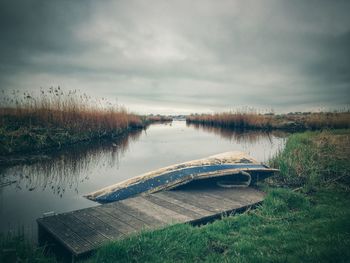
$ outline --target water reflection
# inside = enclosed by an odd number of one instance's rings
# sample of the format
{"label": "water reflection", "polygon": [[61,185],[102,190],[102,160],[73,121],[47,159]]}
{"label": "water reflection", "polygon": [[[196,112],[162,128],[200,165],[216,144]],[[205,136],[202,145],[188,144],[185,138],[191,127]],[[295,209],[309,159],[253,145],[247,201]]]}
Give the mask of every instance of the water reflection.
{"label": "water reflection", "polygon": [[92,167],[101,167],[118,168],[120,158],[124,155],[129,146],[130,142],[138,140],[142,132],[141,130],[133,131],[126,135],[113,141],[98,141],[93,143],[70,146],[58,151],[50,152],[47,157],[43,160],[38,161],[32,164],[19,165],[3,170],[0,175],[1,181],[0,185],[6,186],[11,184],[16,190],[41,191],[50,191],[55,195],[62,197],[67,190],[72,190],[78,195],[78,185],[88,180],[90,175],[89,170]]}
{"label": "water reflection", "polygon": [[220,136],[222,138],[239,143],[248,143],[253,144],[258,142],[263,139],[268,138],[272,143],[272,137],[280,138],[282,139],[286,137],[288,133],[281,131],[268,131],[246,130],[240,130],[222,127],[211,126],[203,125],[195,123],[186,123],[186,127],[191,127],[197,130],[200,130]]}

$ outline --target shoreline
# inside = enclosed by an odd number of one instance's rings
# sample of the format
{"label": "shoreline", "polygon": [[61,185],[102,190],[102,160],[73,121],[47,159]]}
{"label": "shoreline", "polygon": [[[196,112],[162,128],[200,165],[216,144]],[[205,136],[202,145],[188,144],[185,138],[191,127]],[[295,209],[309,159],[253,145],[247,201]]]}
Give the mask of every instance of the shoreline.
{"label": "shoreline", "polygon": [[0,154],[0,170],[8,168],[14,166],[24,164],[31,164],[39,161],[48,160],[52,159],[54,154],[66,151],[73,147],[94,146],[96,145],[110,143],[111,145],[115,142],[123,139],[131,135],[136,132],[142,132],[146,127],[136,129],[135,128],[114,136],[112,137],[97,137],[89,139],[77,141],[69,143],[63,144],[58,147],[54,146],[43,148],[37,149],[33,151],[24,151],[14,152],[10,154],[4,155]]}
{"label": "shoreline", "polygon": [[[0,160],[9,157],[23,156],[30,155],[39,155],[45,153],[49,151],[58,150],[75,145],[84,143],[88,144],[100,141],[112,141],[116,139],[120,139],[126,136],[130,133],[137,131],[141,131],[147,128],[150,124],[147,123],[143,126],[135,128],[129,128],[117,132],[109,133],[103,133],[95,136],[93,132],[89,134],[87,133],[79,134],[83,136],[77,138],[77,133],[73,133],[69,134],[70,137],[55,141],[50,144],[41,144],[41,146],[34,149],[28,146],[22,147],[17,146],[17,148],[13,151],[9,151],[5,152],[4,150],[0,152]],[[47,129],[48,133],[46,137],[55,136],[60,133],[52,132],[56,129]],[[40,135],[41,134],[35,134],[31,131],[24,135],[30,134],[33,137]],[[69,132],[65,130],[64,134],[68,134]],[[1,160],[0,163],[1,166]]]}

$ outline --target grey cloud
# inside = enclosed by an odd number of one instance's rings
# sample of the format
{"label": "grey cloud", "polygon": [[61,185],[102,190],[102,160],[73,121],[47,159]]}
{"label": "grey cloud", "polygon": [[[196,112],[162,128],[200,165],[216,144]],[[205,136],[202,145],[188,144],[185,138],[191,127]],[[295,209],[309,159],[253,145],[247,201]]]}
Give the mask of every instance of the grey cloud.
{"label": "grey cloud", "polygon": [[279,111],[288,109],[307,110],[321,104],[329,108],[349,106],[350,84],[350,18],[347,13],[350,8],[350,1],[190,1],[151,1],[49,1],[31,0],[27,1],[1,1],[0,6],[0,29],[3,37],[0,43],[0,86],[5,89],[60,85],[69,89],[80,89],[86,92],[137,103],[149,109],[158,104],[173,111],[184,109],[203,110],[228,110],[239,105],[247,105],[264,108],[271,107]]}

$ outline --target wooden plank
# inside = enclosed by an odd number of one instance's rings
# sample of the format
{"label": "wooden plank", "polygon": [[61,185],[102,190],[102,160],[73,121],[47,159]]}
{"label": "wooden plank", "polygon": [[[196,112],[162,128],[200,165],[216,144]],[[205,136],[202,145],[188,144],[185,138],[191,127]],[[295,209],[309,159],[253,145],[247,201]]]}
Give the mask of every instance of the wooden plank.
{"label": "wooden plank", "polygon": [[214,197],[210,195],[205,192],[205,193],[198,191],[192,191],[194,192],[186,191],[181,191],[180,193],[187,197],[191,196],[197,199],[199,203],[204,204],[202,203],[212,206],[216,209],[215,211],[219,212],[223,212],[234,209],[235,208],[240,206],[240,204],[236,202],[234,203],[224,199],[225,198],[219,199]]}
{"label": "wooden plank", "polygon": [[186,195],[192,195],[197,197],[200,201],[202,200],[205,202],[213,202],[214,204],[219,203],[221,209],[222,208],[224,210],[230,210],[231,208],[233,209],[236,207],[240,207],[241,205],[241,203],[234,200],[228,199],[222,196],[219,196],[215,195],[208,191],[202,192],[204,191],[196,190],[188,190],[184,191],[178,191]]}
{"label": "wooden plank", "polygon": [[146,224],[152,228],[158,228],[162,227],[166,225],[166,223],[165,221],[159,220],[139,210],[123,204],[119,202],[113,202],[115,203],[107,204],[113,206],[129,215],[134,217],[146,223]]}
{"label": "wooden plank", "polygon": [[109,239],[97,232],[92,228],[87,225],[83,222],[75,217],[72,213],[66,213],[68,214],[64,214],[58,215],[58,219],[83,239],[87,240],[95,246],[101,245],[102,244],[109,240]]}
{"label": "wooden plank", "polygon": [[208,189],[207,192],[214,195],[218,197],[224,197],[228,199],[240,202],[243,205],[245,205],[262,201],[265,195],[264,193],[255,189],[248,187],[250,188],[242,188],[222,189],[218,188]]}
{"label": "wooden plank", "polygon": [[38,223],[47,231],[51,234],[70,251],[75,255],[78,255],[91,250],[94,249],[95,246],[87,240],[83,238],[78,235],[68,227],[61,221],[58,218],[58,216],[53,216],[41,219],[38,219]]}
{"label": "wooden plank", "polygon": [[183,202],[191,204],[196,206],[210,211],[214,213],[220,213],[224,211],[226,209],[230,208],[223,204],[218,201],[218,200],[208,196],[204,199],[201,195],[201,197],[197,196],[199,195],[189,194],[184,191],[166,191],[168,192],[164,192],[164,194],[179,200]]}
{"label": "wooden plank", "polygon": [[95,231],[101,234],[107,238],[111,240],[115,240],[123,237],[125,235],[115,228],[107,224],[92,214],[90,209],[83,209],[85,210],[80,210],[73,212],[73,215],[83,222],[87,225],[94,229],[95,229]]}
{"label": "wooden plank", "polygon": [[177,223],[189,221],[193,219],[193,218],[177,213],[166,208],[155,204],[147,200],[140,196],[138,196],[138,197],[126,199],[119,202],[139,210],[159,220],[161,220],[169,224],[173,223]]}
{"label": "wooden plank", "polygon": [[165,207],[170,210],[174,211],[180,214],[182,214],[194,219],[197,219],[201,217],[201,215],[192,210],[185,208],[171,202],[166,201],[154,195],[147,195],[142,197],[151,202],[160,206]]}
{"label": "wooden plank", "polygon": [[206,217],[212,215],[212,212],[187,203],[185,203],[172,197],[170,197],[164,194],[164,192],[156,192],[158,193],[153,193],[152,195],[157,197],[166,201],[177,205],[187,209],[193,211],[198,214],[199,214],[203,217]]}
{"label": "wooden plank", "polygon": [[146,223],[131,215],[130,215],[119,209],[115,206],[107,205],[103,205],[99,207],[101,211],[115,218],[120,221],[125,223],[129,225],[133,228],[137,230],[147,229],[151,229],[152,227]]}
{"label": "wooden plank", "polygon": [[98,207],[94,207],[89,210],[91,214],[98,218],[100,220],[104,222],[105,224],[110,226],[116,229],[125,235],[127,235],[131,233],[136,232],[136,229],[132,227],[124,222],[110,215],[105,213]]}

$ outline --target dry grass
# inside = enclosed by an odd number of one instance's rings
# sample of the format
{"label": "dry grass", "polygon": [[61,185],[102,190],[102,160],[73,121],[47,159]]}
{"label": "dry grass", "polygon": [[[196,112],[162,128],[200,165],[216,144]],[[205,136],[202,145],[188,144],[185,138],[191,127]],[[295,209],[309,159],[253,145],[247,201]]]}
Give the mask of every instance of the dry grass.
{"label": "dry grass", "polygon": [[110,102],[105,99],[94,99],[84,94],[74,91],[65,92],[59,87],[46,90],[40,90],[40,94],[35,95],[12,90],[12,94],[7,94],[3,91],[0,100],[0,155],[6,155],[10,153],[38,151],[47,148],[55,148],[84,141],[89,141],[100,138],[109,138],[118,136],[122,133],[131,129],[144,127],[146,123],[144,119],[137,115],[130,113],[124,108]]}
{"label": "dry grass", "polygon": [[293,114],[281,115],[288,120],[299,123],[304,124],[305,127],[309,129],[336,128],[334,129],[341,128],[350,128],[350,112],[320,112],[316,113],[305,113]]}
{"label": "dry grass", "polygon": [[253,113],[226,112],[226,113],[207,114],[195,115],[190,115],[186,120],[190,123],[196,123],[210,125],[215,126],[235,128],[270,128],[272,119],[270,115],[264,115]]}
{"label": "dry grass", "polygon": [[193,123],[226,128],[249,129],[263,129],[268,130],[272,129],[291,130],[304,130],[309,129],[313,130],[327,128],[350,128],[350,112],[314,113],[293,113],[280,115],[251,113],[228,112],[226,113],[207,114],[195,115],[191,115],[186,119],[188,123]]}
{"label": "dry grass", "polygon": [[148,115],[146,118],[148,122],[152,123],[155,122],[171,122],[173,120],[172,117],[168,116],[160,115]]}
{"label": "dry grass", "polygon": [[85,94],[81,94],[75,91],[64,92],[60,87],[41,90],[40,95],[36,96],[25,92],[24,93],[14,92],[10,95],[3,94],[0,111],[1,120],[3,126],[13,125],[16,126],[38,126],[47,128],[52,127],[79,132],[93,131],[102,132],[111,132],[117,130],[123,130],[132,127],[137,127],[142,126],[142,121],[139,116],[127,112],[125,108],[113,104],[104,99],[95,100]]}

